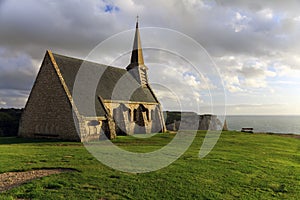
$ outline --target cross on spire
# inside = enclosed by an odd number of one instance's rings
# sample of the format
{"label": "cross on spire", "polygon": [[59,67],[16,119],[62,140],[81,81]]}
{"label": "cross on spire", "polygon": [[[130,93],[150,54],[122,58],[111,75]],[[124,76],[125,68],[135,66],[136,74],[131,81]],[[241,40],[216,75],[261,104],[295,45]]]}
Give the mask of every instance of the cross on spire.
{"label": "cross on spire", "polygon": [[138,26],[139,16],[137,14],[136,19],[136,28],[138,28]]}

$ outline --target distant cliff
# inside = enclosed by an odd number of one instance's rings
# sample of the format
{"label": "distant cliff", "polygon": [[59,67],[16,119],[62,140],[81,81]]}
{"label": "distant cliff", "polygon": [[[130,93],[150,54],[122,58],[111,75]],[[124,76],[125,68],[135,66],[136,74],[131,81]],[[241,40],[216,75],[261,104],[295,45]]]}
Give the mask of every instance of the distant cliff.
{"label": "distant cliff", "polygon": [[192,112],[185,112],[169,111],[165,111],[164,114],[166,126],[167,130],[174,131],[176,131],[180,129],[178,128],[185,130],[184,129],[188,130],[189,128],[192,130],[196,129],[197,130],[227,130],[227,127],[226,120],[224,124],[218,119],[216,115],[207,114],[201,115],[197,115],[196,113]]}

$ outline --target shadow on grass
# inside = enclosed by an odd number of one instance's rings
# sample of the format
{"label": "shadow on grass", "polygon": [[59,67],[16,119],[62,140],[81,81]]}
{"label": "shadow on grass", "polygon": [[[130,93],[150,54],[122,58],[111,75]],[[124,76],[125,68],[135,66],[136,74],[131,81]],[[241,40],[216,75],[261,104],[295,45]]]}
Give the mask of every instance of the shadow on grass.
{"label": "shadow on grass", "polygon": [[81,143],[79,142],[73,142],[64,140],[54,139],[34,139],[24,138],[13,136],[11,137],[0,137],[0,145],[3,144],[25,144],[36,143],[34,144],[41,143],[50,143],[67,144],[65,145],[71,144],[69,145],[74,144],[81,145]]}
{"label": "shadow on grass", "polygon": [[[26,169],[17,169],[9,171],[10,172],[25,172],[35,170],[60,170],[64,172],[81,172],[83,171],[75,168],[63,167],[32,167],[34,168]],[[7,173],[6,171],[5,173]]]}

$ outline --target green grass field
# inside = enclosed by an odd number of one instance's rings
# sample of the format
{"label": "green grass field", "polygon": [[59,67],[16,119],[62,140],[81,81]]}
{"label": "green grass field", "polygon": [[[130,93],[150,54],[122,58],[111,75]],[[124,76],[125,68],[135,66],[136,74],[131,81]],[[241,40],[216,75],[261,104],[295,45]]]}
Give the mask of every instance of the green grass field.
{"label": "green grass field", "polygon": [[[139,174],[132,174],[116,171],[102,164],[89,154],[81,143],[63,142],[52,142],[40,140],[28,140],[17,138],[0,138],[0,173],[12,171],[21,171],[42,168],[72,168],[78,171],[53,175],[32,181],[0,194],[0,199],[137,199],[272,199],[300,199],[300,140],[275,135],[257,134],[230,132],[223,132],[217,144],[211,153],[203,159],[198,159],[198,153],[206,132],[199,132],[195,140],[186,153],[173,163],[167,167],[154,172]],[[139,152],[146,152],[164,145],[172,139],[173,135],[169,134],[160,134],[148,139],[136,139],[132,137],[120,137],[113,142],[127,150]]]}

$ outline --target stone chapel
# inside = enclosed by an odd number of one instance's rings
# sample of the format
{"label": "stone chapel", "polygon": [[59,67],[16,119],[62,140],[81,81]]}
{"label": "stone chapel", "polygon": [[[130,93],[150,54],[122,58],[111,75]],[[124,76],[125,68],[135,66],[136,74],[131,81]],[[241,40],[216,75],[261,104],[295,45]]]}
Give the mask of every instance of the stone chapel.
{"label": "stone chapel", "polygon": [[[118,135],[144,134],[162,132],[166,131],[161,105],[150,86],[148,80],[147,72],[148,68],[144,63],[142,48],[138,24],[137,20],[130,62],[126,69],[104,65],[53,53],[49,49],[46,53],[22,115],[19,128],[19,136],[29,138],[52,138],[75,141],[85,141],[98,140],[102,138],[114,139]],[[87,74],[86,80],[89,81],[89,73],[94,75],[100,72],[101,76],[96,87],[95,95],[88,95],[82,94],[80,102],[75,99],[73,95],[73,89],[77,74],[83,63],[89,70]],[[78,104],[83,104],[93,102],[95,113]],[[126,93],[126,88],[135,88],[130,93]],[[122,88],[116,91],[116,87]]]}

